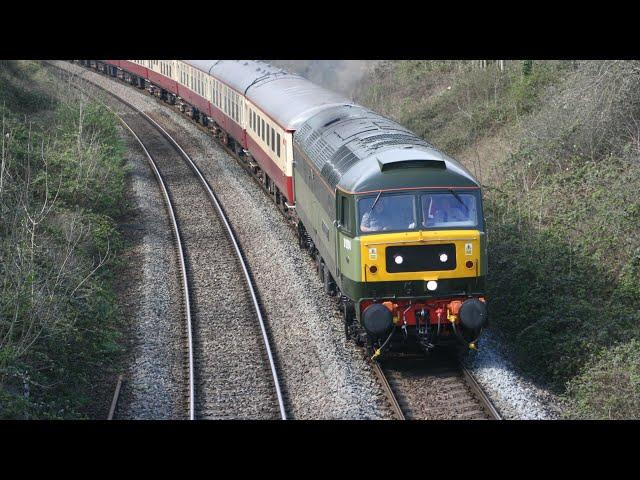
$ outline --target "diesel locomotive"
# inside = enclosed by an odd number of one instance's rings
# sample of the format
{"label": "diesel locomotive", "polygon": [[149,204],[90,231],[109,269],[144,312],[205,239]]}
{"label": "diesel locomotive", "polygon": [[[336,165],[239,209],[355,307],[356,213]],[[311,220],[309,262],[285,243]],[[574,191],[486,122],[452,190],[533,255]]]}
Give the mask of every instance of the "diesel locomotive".
{"label": "diesel locomotive", "polygon": [[101,60],[80,62],[150,91],[208,128],[231,150],[268,192],[297,231],[300,246],[312,254],[326,292],[340,301],[346,337],[366,346],[376,357],[388,349],[417,347],[426,352],[437,346],[458,345],[472,349],[488,321],[485,291],[487,268],[487,243],[480,185],[473,175],[459,163],[397,123],[300,77],[258,61],[150,60]]}

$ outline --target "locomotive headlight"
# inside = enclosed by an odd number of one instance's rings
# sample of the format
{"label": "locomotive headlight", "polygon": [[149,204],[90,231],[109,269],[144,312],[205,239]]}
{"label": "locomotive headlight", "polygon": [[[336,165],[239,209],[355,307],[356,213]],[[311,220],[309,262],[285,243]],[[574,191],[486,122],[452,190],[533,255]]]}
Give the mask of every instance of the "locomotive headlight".
{"label": "locomotive headlight", "polygon": [[437,281],[432,280],[427,282],[427,289],[430,291],[434,291],[436,290],[438,285],[437,282]]}
{"label": "locomotive headlight", "polygon": [[442,253],[439,257],[440,261],[443,263],[445,263],[448,259],[448,257],[446,253]]}
{"label": "locomotive headlight", "polygon": [[394,259],[395,263],[399,265],[403,263],[403,257],[400,255],[396,255]]}

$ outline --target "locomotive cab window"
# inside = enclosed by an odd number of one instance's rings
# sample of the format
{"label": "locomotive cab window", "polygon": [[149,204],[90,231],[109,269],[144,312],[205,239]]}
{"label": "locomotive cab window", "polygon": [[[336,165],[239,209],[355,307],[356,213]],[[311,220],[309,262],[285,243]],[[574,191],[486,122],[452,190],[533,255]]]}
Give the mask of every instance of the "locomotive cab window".
{"label": "locomotive cab window", "polygon": [[422,226],[427,228],[450,227],[476,227],[478,223],[478,217],[476,197],[473,193],[431,193],[421,195]]}
{"label": "locomotive cab window", "polygon": [[360,229],[363,233],[387,231],[402,231],[415,229],[417,225],[416,217],[415,196],[403,194],[399,195],[389,194],[379,194],[379,195],[362,198],[358,200],[359,222]]}

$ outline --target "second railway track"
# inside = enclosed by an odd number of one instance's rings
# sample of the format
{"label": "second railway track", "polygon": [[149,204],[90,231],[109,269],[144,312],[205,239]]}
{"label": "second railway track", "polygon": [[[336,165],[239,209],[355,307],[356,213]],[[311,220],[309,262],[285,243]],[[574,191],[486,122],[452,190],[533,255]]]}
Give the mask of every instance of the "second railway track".
{"label": "second railway track", "polygon": [[287,419],[285,404],[266,325],[248,266],[223,209],[211,188],[191,158],[167,132],[151,118],[124,100],[89,82],[82,85],[82,89],[92,89],[91,96],[100,94],[101,100],[132,132],[144,150],[161,185],[173,223],[179,257],[184,266],[186,332],[185,337],[189,377],[185,382],[185,401],[190,419]]}

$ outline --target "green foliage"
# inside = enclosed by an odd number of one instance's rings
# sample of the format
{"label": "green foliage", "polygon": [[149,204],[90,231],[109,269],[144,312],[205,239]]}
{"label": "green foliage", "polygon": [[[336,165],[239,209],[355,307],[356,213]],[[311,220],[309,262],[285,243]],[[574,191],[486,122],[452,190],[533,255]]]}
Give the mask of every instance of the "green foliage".
{"label": "green foliage", "polygon": [[[493,320],[511,342],[524,369],[562,390],[567,382],[580,373],[593,354],[623,341],[640,337],[640,234],[638,230],[640,206],[640,165],[637,161],[638,150],[629,149],[628,124],[640,111],[629,111],[629,117],[618,114],[621,109],[633,104],[640,82],[629,82],[629,73],[622,69],[608,79],[600,78],[602,91],[617,93],[602,95],[592,87],[579,93],[581,85],[593,85],[593,79],[604,66],[587,64],[567,81],[548,104],[535,116],[530,118],[519,147],[499,167],[502,178],[499,190],[489,189],[485,194],[490,232],[489,283]],[[608,65],[610,73],[621,66]]]}
{"label": "green foliage", "polygon": [[120,316],[112,284],[122,242],[116,220],[124,206],[125,172],[123,158],[124,147],[118,133],[116,120],[100,106],[82,99],[73,89],[54,95],[56,84],[36,62],[14,62],[0,73],[0,99],[14,96],[1,107],[6,135],[4,183],[0,203],[0,275],[3,279],[0,288],[0,418],[81,418],[90,399],[97,373],[112,369],[122,351]]}
{"label": "green foliage", "polygon": [[371,77],[359,93],[358,100],[376,110],[388,115],[451,155],[471,145],[482,136],[489,134],[506,125],[513,123],[522,116],[534,110],[541,94],[548,85],[560,81],[569,66],[568,62],[539,61],[529,75],[523,76],[520,70],[509,63],[504,72],[491,63],[485,68],[473,67],[472,62],[450,61],[400,61],[377,70],[375,76]]}
{"label": "green foliage", "polygon": [[0,110],[6,109],[17,114],[31,114],[39,111],[45,108],[50,108],[57,101],[46,93],[46,89],[40,84],[33,84],[32,79],[41,79],[42,77],[40,68],[33,62],[24,62],[8,61],[0,69]]}
{"label": "green foliage", "polygon": [[581,373],[569,382],[567,390],[567,416],[571,418],[604,419],[619,419],[640,418],[640,341],[636,338],[612,347],[603,349],[588,362]]}

